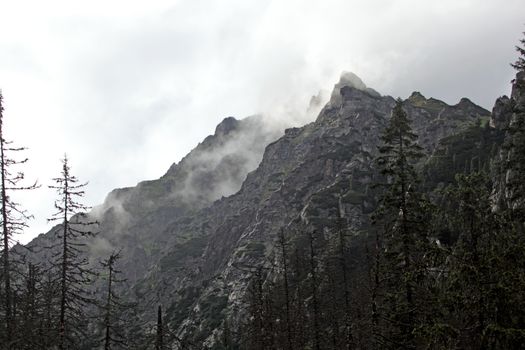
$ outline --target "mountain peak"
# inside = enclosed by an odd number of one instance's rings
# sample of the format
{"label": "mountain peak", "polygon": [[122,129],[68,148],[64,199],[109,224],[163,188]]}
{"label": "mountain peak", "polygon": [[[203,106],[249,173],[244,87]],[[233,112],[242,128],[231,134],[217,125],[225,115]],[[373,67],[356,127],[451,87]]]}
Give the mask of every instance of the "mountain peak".
{"label": "mountain peak", "polygon": [[341,88],[345,86],[351,87],[360,90],[365,90],[368,88],[367,87],[364,83],[357,75],[352,72],[343,71],[340,77],[340,81],[336,84],[336,88]]}
{"label": "mountain peak", "polygon": [[471,100],[465,97],[462,97],[457,105],[460,106],[472,106],[470,105],[476,106]]}
{"label": "mountain peak", "polygon": [[425,96],[420,93],[419,91],[414,91],[409,97],[408,99],[411,101],[419,101],[426,100]]}
{"label": "mountain peak", "polygon": [[239,121],[235,118],[231,116],[224,119],[217,126],[215,130],[215,135],[225,135],[238,128]]}
{"label": "mountain peak", "polygon": [[352,99],[355,97],[354,94],[367,96],[374,99],[382,97],[378,92],[371,88],[368,88],[364,82],[355,74],[351,72],[344,71],[341,75],[339,82],[335,85],[330,98],[328,105],[332,107],[340,106],[344,98],[345,99]]}

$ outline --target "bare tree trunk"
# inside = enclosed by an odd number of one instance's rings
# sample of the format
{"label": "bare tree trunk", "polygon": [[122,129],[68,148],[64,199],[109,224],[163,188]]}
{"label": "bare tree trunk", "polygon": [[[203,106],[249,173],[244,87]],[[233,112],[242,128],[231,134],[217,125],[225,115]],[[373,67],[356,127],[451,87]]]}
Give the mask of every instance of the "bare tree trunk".
{"label": "bare tree trunk", "polygon": [[162,308],[160,304],[158,307],[157,328],[156,338],[155,347],[156,350],[163,350],[164,348],[163,337],[163,333],[162,312]]}
{"label": "bare tree trunk", "polygon": [[12,328],[13,319],[12,318],[12,296],[10,270],[9,249],[9,234],[6,189],[6,159],[4,151],[3,125],[2,114],[3,108],[1,102],[1,94],[0,97],[0,160],[1,184],[2,218],[3,240],[3,267],[4,289],[5,299],[4,303],[5,311],[5,323],[7,348],[11,349],[13,339]]}
{"label": "bare tree trunk", "polygon": [[60,323],[59,334],[60,338],[59,343],[59,350],[65,350],[66,325],[66,318],[65,314],[66,306],[67,282],[67,276],[68,260],[67,258],[68,252],[67,248],[68,244],[67,240],[68,234],[69,225],[68,212],[68,183],[67,176],[64,176],[65,181],[64,184],[64,197],[63,230],[63,237],[61,278],[61,289],[60,312]]}
{"label": "bare tree trunk", "polygon": [[112,260],[113,256],[111,256],[109,262],[108,290],[106,304],[105,327],[105,341],[104,350],[110,350],[111,345],[111,322],[110,317],[111,319],[112,291],[113,273],[113,269]]}

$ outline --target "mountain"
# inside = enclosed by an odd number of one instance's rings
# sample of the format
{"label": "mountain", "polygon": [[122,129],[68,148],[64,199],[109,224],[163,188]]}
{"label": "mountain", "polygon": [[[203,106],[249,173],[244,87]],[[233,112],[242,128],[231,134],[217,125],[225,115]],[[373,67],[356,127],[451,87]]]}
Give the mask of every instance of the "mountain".
{"label": "mountain", "polygon": [[[377,172],[374,162],[381,136],[396,100],[369,88],[353,73],[343,73],[330,98],[313,123],[283,131],[271,127],[259,116],[238,120],[231,117],[225,119],[217,126],[214,135],[209,136],[177,164],[173,165],[159,180],[141,182],[137,186],[113,190],[101,205],[93,209],[90,216],[100,222],[99,235],[88,242],[88,256],[95,262],[115,249],[122,249],[124,271],[128,282],[128,297],[143,302],[139,312],[144,320],[155,321],[156,310],[152,305],[160,302],[166,311],[165,324],[180,338],[209,349],[219,342],[224,331],[224,320],[228,319],[233,329],[240,329],[246,309],[245,303],[254,268],[263,267],[269,270],[278,263],[276,244],[281,229],[291,237],[305,225],[327,237],[341,216],[356,235],[365,235],[370,226],[369,215],[377,205],[373,185]],[[489,122],[492,114],[464,97],[454,106],[414,91],[403,103],[429,160],[444,151],[445,143],[471,126]],[[496,105],[492,123],[500,124],[507,107],[506,100],[502,97]],[[44,246],[52,240],[56,228],[30,242],[29,247]],[[435,158],[435,167],[443,165],[441,158]],[[436,184],[444,179],[435,179]]]}
{"label": "mountain", "polygon": [[[133,262],[134,270],[127,277],[133,281],[144,274],[143,264],[152,253],[151,249],[159,237],[170,223],[193,212],[209,205],[221,197],[230,195],[238,191],[247,173],[256,168],[262,156],[266,145],[280,136],[283,131],[264,123],[261,116],[252,116],[239,121],[232,117],[225,118],[216,128],[214,135],[210,135],[177,164],[173,164],[163,176],[156,180],[139,182],[138,186],[116,189],[109,193],[103,204],[92,209],[90,216],[100,223],[99,234],[88,243],[91,256],[96,258],[109,254],[114,248],[133,252],[125,256]],[[41,235],[31,242],[29,246],[45,246],[53,236],[48,233]]]}

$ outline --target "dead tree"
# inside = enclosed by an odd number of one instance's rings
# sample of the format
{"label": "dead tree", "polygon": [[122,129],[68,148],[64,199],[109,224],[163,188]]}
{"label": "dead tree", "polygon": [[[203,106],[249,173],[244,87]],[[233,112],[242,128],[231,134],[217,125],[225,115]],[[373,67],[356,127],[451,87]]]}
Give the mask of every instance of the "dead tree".
{"label": "dead tree", "polygon": [[118,292],[118,286],[126,281],[119,276],[123,273],[116,266],[121,257],[119,252],[113,252],[107,259],[101,262],[102,267],[105,271],[103,277],[106,281],[106,286],[107,290],[105,295],[105,299],[101,306],[102,316],[102,324],[104,332],[104,338],[101,340],[104,345],[104,350],[109,350],[117,348],[121,348],[126,346],[126,336],[124,333],[124,324],[127,323],[123,318],[132,305],[124,302]]}
{"label": "dead tree", "polygon": [[2,277],[4,298],[2,307],[3,307],[5,334],[4,343],[7,349],[11,349],[14,341],[15,341],[13,332],[15,321],[13,307],[13,298],[14,296],[12,282],[13,265],[10,248],[14,241],[14,236],[24,230],[27,226],[26,221],[31,217],[11,197],[12,192],[17,191],[29,190],[37,188],[37,183],[27,186],[21,184],[25,177],[23,172],[15,168],[26,163],[28,158],[17,159],[14,155],[18,152],[25,150],[23,147],[13,147],[11,142],[7,141],[4,137],[3,109],[3,97],[0,90],[0,193],[2,229]]}
{"label": "dead tree", "polygon": [[59,275],[60,293],[59,340],[59,349],[66,349],[70,345],[74,346],[85,334],[84,327],[86,318],[84,314],[87,306],[94,304],[94,300],[89,293],[89,285],[93,282],[95,274],[89,267],[88,261],[83,250],[86,244],[81,241],[87,236],[92,236],[96,234],[93,230],[97,223],[89,220],[86,212],[89,208],[77,201],[86,194],[83,189],[88,184],[79,182],[77,178],[70,173],[70,168],[66,155],[62,161],[62,171],[60,177],[53,179],[56,184],[48,187],[57,190],[59,198],[55,203],[56,213],[48,220],[61,222],[61,227],[54,232],[59,242],[51,248],[56,250],[52,260],[52,265]]}

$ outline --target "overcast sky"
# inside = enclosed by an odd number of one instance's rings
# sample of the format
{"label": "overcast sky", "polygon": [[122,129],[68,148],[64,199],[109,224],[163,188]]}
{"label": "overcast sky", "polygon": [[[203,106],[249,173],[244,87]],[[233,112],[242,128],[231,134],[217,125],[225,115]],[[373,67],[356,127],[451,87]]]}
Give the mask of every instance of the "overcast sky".
{"label": "overcast sky", "polygon": [[172,163],[178,161],[207,135],[212,133],[217,123],[227,116],[242,117],[262,112],[276,119],[294,119],[295,123],[304,123],[298,116],[305,109],[311,96],[323,89],[330,90],[343,70],[352,71],[380,93],[406,98],[414,89],[454,105],[463,95],[490,110],[496,97],[508,93],[513,72],[509,64],[517,58],[514,48],[525,29],[525,2],[521,0],[358,0],[253,0],[178,0],[123,1],[103,0],[81,1],[0,0],[0,84],[4,97],[5,137],[29,148],[26,175],[41,182],[42,188],[20,198],[23,206],[36,216],[22,242],[50,228],[45,219],[53,212],[54,193],[46,187],[60,171],[60,158],[67,151],[74,173],[82,180],[89,181],[86,204],[99,204],[112,188],[136,185],[138,181],[160,177]]}

